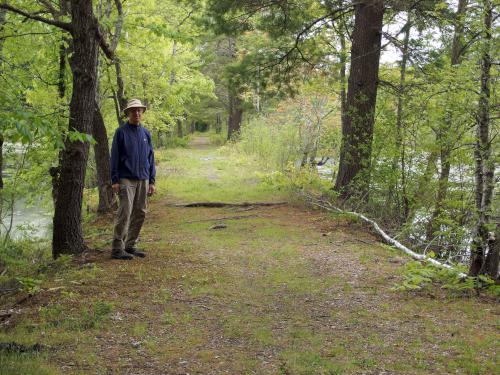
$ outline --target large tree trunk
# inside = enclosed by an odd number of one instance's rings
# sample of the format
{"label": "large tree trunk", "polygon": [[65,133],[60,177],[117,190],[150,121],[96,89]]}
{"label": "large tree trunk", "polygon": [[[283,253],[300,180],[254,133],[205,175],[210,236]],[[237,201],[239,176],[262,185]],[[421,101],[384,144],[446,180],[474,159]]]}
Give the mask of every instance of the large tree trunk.
{"label": "large tree trunk", "polygon": [[243,113],[242,106],[242,102],[240,98],[234,93],[230,93],[229,104],[228,130],[228,135],[227,139],[230,140],[230,139],[238,136],[241,129],[242,117]]}
{"label": "large tree trunk", "polygon": [[99,198],[98,209],[97,208],[98,213],[103,213],[111,211],[114,201],[114,196],[111,185],[110,158],[109,147],[107,133],[101,111],[97,103],[95,103],[92,131],[92,136],[96,142],[94,145],[94,153],[96,165],[96,174],[98,185]]}
{"label": "large tree trunk", "polygon": [[[488,225],[490,221],[490,214],[494,185],[494,179],[495,163],[491,152],[490,124],[491,70],[492,60],[490,55],[492,34],[492,5],[491,0],[484,0],[484,38],[481,65],[481,85],[476,130],[476,147],[475,151],[476,171],[476,207],[478,214],[475,236],[471,247],[472,251],[469,275],[474,276],[485,273],[489,270],[496,273],[489,276],[497,277],[498,264],[493,264],[494,259],[498,262],[498,245],[494,245],[495,241],[489,241]],[[490,262],[485,262],[488,256]]]}
{"label": "large tree trunk", "polygon": [[[242,107],[242,101],[239,95],[240,89],[235,82],[231,79],[229,79],[228,88],[228,130],[227,139],[229,140],[234,137],[237,137],[239,133],[241,128],[242,116],[243,112]],[[236,41],[234,37],[228,37],[228,53],[231,58],[235,60],[237,51],[236,48]]]}
{"label": "large tree trunk", "polygon": [[487,255],[484,269],[485,273],[492,277],[493,279],[498,280],[499,278],[500,254],[500,223],[497,223],[495,231],[493,237],[490,237],[488,244],[489,251]]}
{"label": "large tree trunk", "polygon": [[350,73],[348,87],[345,122],[342,128],[343,135],[340,156],[339,168],[335,188],[343,199],[358,196],[367,200],[369,191],[371,152],[373,135],[374,115],[378,83],[378,76],[384,7],[383,0],[366,0],[355,5],[355,23],[352,38]]}
{"label": "large tree trunk", "polygon": [[341,50],[340,55],[340,88],[341,120],[341,124],[343,129],[346,119],[347,104],[346,101],[346,70],[347,64],[346,47],[346,43],[345,36],[343,28],[341,28],[339,37],[340,39]]}
{"label": "large tree trunk", "polygon": [[[71,7],[73,54],[70,61],[73,77],[73,88],[70,109],[69,130],[87,134],[91,133],[95,104],[98,48],[98,43],[96,38],[97,22],[93,16],[92,2],[85,0],[74,0]],[[81,211],[86,165],[89,147],[89,142],[72,141],[67,139],[60,159],[58,186],[58,196],[56,201],[53,222],[53,232],[52,253],[55,258],[63,254],[78,254],[88,249],[84,242],[81,221]]]}

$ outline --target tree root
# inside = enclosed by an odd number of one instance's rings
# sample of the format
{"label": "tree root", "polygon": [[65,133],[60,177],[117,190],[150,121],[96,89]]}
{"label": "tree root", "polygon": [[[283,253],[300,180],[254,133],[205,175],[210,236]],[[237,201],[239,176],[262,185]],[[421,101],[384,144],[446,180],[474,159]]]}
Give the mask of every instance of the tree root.
{"label": "tree root", "polygon": [[5,343],[0,343],[0,352],[19,353],[26,353],[39,352],[43,350],[44,349],[42,345],[37,343],[33,345],[27,345],[21,344],[14,342],[9,342]]}
{"label": "tree root", "polygon": [[196,207],[206,207],[210,208],[231,207],[241,207],[264,206],[266,207],[271,206],[276,206],[283,205],[287,204],[286,200],[281,202],[248,202],[236,203],[214,202],[199,202],[180,204],[174,204],[171,206],[178,207],[185,207],[189,208]]}

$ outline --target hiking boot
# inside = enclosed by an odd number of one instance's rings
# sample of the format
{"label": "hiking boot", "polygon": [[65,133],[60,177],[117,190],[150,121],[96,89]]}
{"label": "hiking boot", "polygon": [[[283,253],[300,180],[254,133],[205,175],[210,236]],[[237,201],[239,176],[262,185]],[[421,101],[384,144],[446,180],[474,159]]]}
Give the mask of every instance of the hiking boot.
{"label": "hiking boot", "polygon": [[126,260],[130,260],[133,259],[133,256],[123,250],[119,249],[114,249],[113,248],[111,257],[114,259]]}
{"label": "hiking boot", "polygon": [[147,255],[144,252],[136,248],[127,248],[129,249],[125,249],[125,250],[127,253],[137,257],[139,257],[143,258]]}

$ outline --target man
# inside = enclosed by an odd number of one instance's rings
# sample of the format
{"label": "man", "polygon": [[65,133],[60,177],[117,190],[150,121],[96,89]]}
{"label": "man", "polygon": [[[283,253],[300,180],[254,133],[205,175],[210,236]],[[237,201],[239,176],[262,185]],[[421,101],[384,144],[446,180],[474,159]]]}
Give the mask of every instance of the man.
{"label": "man", "polygon": [[124,111],[129,120],[118,128],[114,135],[111,154],[111,178],[113,191],[119,194],[119,207],[115,223],[112,250],[112,258],[116,259],[127,260],[133,259],[133,256],[144,257],[145,253],[137,249],[136,245],[141,228],[145,218],[146,210],[146,197],[155,193],[155,172],[154,155],[150,133],[141,124],[142,116],[146,109],[139,99],[131,99]]}

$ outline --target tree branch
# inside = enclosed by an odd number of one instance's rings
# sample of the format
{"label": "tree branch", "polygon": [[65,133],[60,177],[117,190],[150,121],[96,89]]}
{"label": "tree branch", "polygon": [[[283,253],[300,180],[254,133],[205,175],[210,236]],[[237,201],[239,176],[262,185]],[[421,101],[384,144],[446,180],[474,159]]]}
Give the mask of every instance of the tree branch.
{"label": "tree branch", "polygon": [[102,50],[108,59],[113,60],[115,59],[115,55],[114,51],[109,45],[107,42],[101,27],[97,20],[96,21],[96,37]]}
{"label": "tree branch", "polygon": [[115,30],[111,44],[111,49],[114,53],[116,50],[119,40],[123,23],[124,17],[122,4],[120,0],[114,0],[115,4],[118,14],[118,19],[116,22],[115,26]]}
{"label": "tree branch", "polygon": [[36,15],[29,13],[17,8],[5,3],[0,3],[0,9],[4,9],[11,12],[21,15],[29,19],[35,20],[44,23],[60,28],[71,33],[73,30],[72,26],[70,23],[59,21],[49,19]]}

